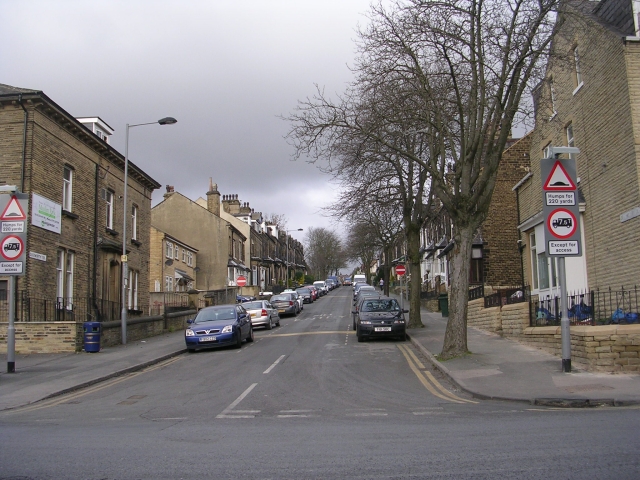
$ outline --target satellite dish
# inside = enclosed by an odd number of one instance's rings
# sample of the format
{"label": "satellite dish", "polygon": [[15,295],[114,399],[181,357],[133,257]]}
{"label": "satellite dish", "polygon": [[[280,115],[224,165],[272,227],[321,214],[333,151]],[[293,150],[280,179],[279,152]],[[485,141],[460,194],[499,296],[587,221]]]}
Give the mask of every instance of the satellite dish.
{"label": "satellite dish", "polygon": [[171,266],[173,264],[173,260],[171,259],[169,259],[165,261],[165,265],[167,266]]}

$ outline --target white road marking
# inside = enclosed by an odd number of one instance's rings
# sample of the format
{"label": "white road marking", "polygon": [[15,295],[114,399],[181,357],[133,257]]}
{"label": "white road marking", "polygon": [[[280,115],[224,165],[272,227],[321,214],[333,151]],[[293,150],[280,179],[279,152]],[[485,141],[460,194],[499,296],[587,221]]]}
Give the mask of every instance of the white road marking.
{"label": "white road marking", "polygon": [[256,382],[249,387],[233,402],[224,410],[220,414],[215,417],[218,418],[254,418],[254,415],[249,415],[245,416],[239,415],[234,415],[233,410],[253,389],[257,386]]}
{"label": "white road marking", "polygon": [[268,374],[284,357],[285,359],[285,355],[281,355],[268,369],[263,372],[263,374]]}

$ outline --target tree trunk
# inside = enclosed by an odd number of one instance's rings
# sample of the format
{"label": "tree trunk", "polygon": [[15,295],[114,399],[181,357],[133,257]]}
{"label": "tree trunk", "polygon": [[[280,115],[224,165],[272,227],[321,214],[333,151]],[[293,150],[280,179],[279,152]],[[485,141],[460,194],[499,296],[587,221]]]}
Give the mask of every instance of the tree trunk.
{"label": "tree trunk", "polygon": [[411,285],[409,299],[409,320],[407,328],[421,328],[424,326],[421,319],[420,298],[421,277],[420,262],[420,228],[411,228],[411,226],[406,229],[407,239],[407,248],[408,266],[407,273],[411,273],[410,278]]}
{"label": "tree trunk", "polygon": [[451,281],[448,300],[449,304],[449,314],[441,357],[445,359],[459,356],[467,353],[467,322],[468,300],[469,273],[473,239],[475,232],[475,228],[471,226],[466,226],[457,229],[451,264]]}

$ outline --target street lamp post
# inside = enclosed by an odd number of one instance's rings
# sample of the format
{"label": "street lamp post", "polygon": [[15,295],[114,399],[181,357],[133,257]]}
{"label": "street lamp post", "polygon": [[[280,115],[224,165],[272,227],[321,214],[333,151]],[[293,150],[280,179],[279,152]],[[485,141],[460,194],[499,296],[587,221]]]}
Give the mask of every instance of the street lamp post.
{"label": "street lamp post", "polygon": [[126,246],[127,217],[128,213],[127,204],[128,176],[128,157],[129,135],[129,129],[133,127],[156,124],[165,125],[169,125],[177,123],[176,119],[172,117],[166,117],[154,122],[135,124],[126,124],[125,149],[124,180],[123,207],[123,221],[122,244],[122,254],[121,258],[122,266],[122,299],[121,322],[122,344],[127,344],[127,301],[126,288],[128,273],[128,262]]}
{"label": "street lamp post", "polygon": [[289,237],[288,233],[290,232],[297,231],[304,231],[302,230],[304,229],[300,228],[298,229],[286,230],[286,241],[287,239],[286,246],[287,253],[286,266],[286,276],[285,287],[286,289],[289,285],[288,286],[289,280],[288,274],[289,264]]}

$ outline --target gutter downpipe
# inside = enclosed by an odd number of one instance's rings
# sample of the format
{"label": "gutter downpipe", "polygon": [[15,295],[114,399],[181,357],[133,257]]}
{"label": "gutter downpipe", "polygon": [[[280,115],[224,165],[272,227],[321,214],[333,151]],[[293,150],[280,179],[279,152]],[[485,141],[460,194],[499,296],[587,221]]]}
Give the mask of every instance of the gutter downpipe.
{"label": "gutter downpipe", "polygon": [[28,113],[27,109],[23,106],[22,94],[19,94],[18,98],[18,102],[23,110],[24,112],[23,142],[22,151],[21,177],[20,182],[20,191],[24,193],[24,174],[26,162],[26,151],[27,135],[28,117]]}

